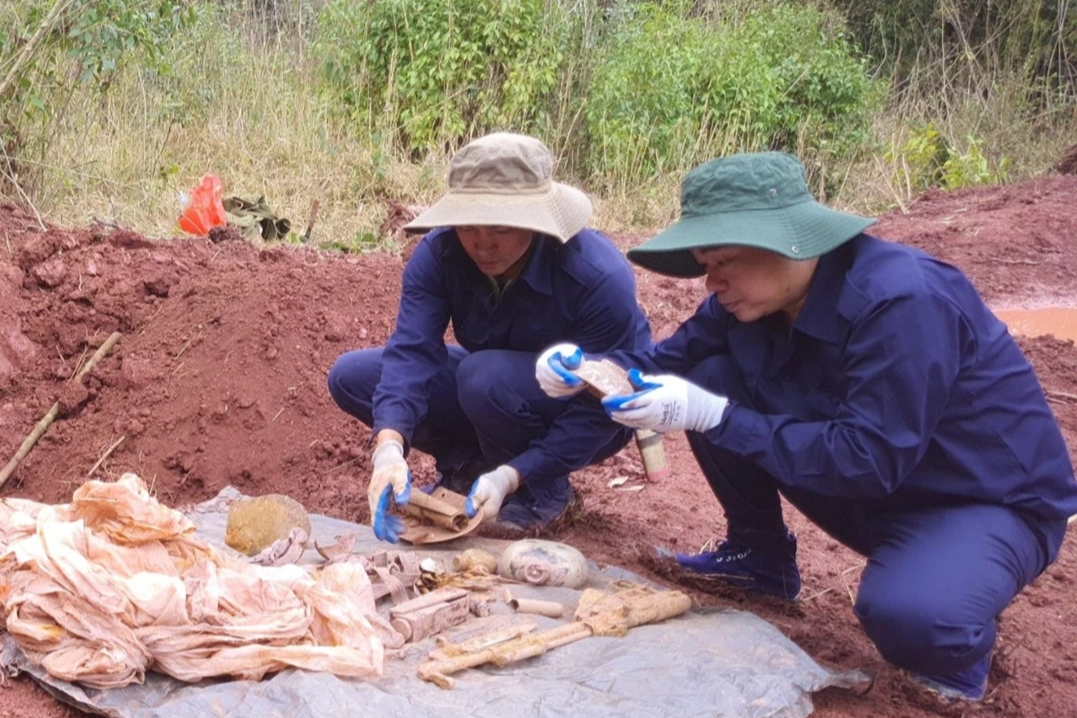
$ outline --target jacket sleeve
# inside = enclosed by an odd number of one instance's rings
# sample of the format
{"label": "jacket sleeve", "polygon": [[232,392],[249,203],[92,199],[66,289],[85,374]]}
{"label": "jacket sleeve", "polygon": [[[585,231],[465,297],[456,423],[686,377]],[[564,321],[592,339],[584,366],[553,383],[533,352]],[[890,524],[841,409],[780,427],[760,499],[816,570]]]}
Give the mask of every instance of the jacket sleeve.
{"label": "jacket sleeve", "polygon": [[863,499],[880,498],[892,493],[911,472],[926,452],[957,378],[965,350],[974,340],[960,311],[943,297],[907,296],[870,306],[855,320],[845,350],[843,372],[849,384],[834,419],[810,423],[785,415],[766,415],[742,406],[732,406],[722,424],[707,433],[708,439],[755,462],[784,485],[831,496]]}
{"label": "jacket sleeve", "polygon": [[446,362],[448,353],[443,339],[451,313],[451,305],[440,264],[428,241],[420,241],[404,269],[402,290],[395,330],[385,348],[381,378],[373,398],[374,434],[383,429],[393,429],[401,433],[410,446],[414,429],[425,416],[428,408],[426,386]]}
{"label": "jacket sleeve", "polygon": [[[580,310],[575,321],[580,330],[574,340],[586,353],[603,353],[621,349],[635,348],[646,349],[652,346],[650,340],[640,346],[640,326],[643,319],[641,310],[636,299],[635,282],[630,270],[625,269],[624,276],[606,274],[601,281],[593,285],[579,298]],[[649,340],[649,332],[643,332]]]}

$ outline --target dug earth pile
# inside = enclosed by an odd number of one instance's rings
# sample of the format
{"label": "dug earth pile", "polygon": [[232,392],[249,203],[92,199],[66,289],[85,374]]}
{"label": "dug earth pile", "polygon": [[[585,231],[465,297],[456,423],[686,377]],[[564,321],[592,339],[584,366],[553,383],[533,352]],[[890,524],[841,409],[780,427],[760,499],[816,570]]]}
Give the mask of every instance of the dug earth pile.
{"label": "dug earth pile", "polygon": [[[59,401],[60,415],[2,488],[0,495],[63,503],[110,447],[116,446],[96,471],[99,477],[136,471],[164,503],[181,508],[212,497],[229,483],[246,494],[287,493],[314,512],[366,522],[367,431],[334,407],[325,388],[326,373],[339,352],[384,343],[393,327],[404,259],[386,254],[348,256],[295,247],[259,248],[240,241],[152,240],[124,230],[41,228],[35,217],[11,205],[0,207],[0,464],[6,463],[50,406]],[[1065,176],[1006,186],[927,195],[881,219],[873,233],[921,248],[964,269],[993,307],[1077,306],[1077,177]],[[864,697],[830,690],[816,696],[816,715],[852,717],[962,715],[964,709],[942,707],[922,696],[878,656],[856,623],[851,606],[863,561],[790,512],[788,520],[798,534],[804,585],[801,601],[791,607],[737,593],[692,595],[703,605],[734,605],[770,620],[825,666],[873,670],[877,682]],[[573,477],[584,500],[582,513],[555,535],[599,562],[617,564],[659,581],[648,557],[654,544],[692,552],[723,531],[717,506],[681,437],[667,437],[666,451],[673,478],[638,489],[643,471],[634,448]],[[1077,543],[1071,535],[1059,560],[1003,613],[989,699],[970,713],[980,716],[1077,716]],[[1072,342],[1046,336],[1019,340],[1034,365],[1071,448],[1077,448],[1077,350]],[[639,296],[658,338],[667,336],[705,296],[701,281],[675,280],[639,272]],[[21,718],[75,715],[23,677],[0,689],[0,715]],[[68,381],[99,344],[117,330],[123,338],[82,384]],[[428,460],[416,474],[419,484],[433,480]],[[640,235],[615,238],[624,249],[640,242]],[[620,476],[630,479],[616,489],[608,484]]]}

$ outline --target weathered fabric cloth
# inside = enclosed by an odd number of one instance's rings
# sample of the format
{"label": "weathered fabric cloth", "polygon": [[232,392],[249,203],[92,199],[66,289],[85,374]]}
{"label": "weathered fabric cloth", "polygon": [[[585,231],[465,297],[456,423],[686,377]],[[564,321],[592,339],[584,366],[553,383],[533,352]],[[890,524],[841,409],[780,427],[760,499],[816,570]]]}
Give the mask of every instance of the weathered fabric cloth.
{"label": "weathered fabric cloth", "polygon": [[56,677],[101,689],[142,682],[146,671],[151,669],[191,683],[213,675],[258,680],[267,673],[293,667],[352,677],[378,677],[382,672],[385,640],[395,644],[397,634],[376,612],[372,587],[362,564],[336,563],[313,574],[298,566],[262,567],[235,560],[193,537],[195,527],[182,513],[163,506],[150,496],[142,479],[127,473],[117,483],[90,481],[77,490],[70,505],[52,506],[19,499],[0,500],[0,593],[7,629],[27,655]]}
{"label": "weathered fabric cloth", "polygon": [[223,199],[222,204],[226,213],[227,224],[238,228],[245,239],[257,237],[267,241],[281,240],[291,231],[291,221],[278,216],[266,203],[264,196],[250,197],[233,196]]}

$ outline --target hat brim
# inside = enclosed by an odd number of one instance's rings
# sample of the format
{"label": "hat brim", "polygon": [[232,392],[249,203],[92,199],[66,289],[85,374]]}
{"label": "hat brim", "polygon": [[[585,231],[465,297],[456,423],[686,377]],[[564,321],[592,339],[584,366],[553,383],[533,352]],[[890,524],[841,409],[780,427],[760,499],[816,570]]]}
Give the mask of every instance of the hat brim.
{"label": "hat brim", "polygon": [[577,234],[587,225],[592,215],[592,202],[582,191],[564,184],[552,183],[550,190],[542,193],[522,194],[465,192],[450,190],[434,205],[403,227],[409,233],[425,232],[437,227],[470,225],[479,226],[505,226],[531,230],[554,237],[564,242]]}
{"label": "hat brim", "polygon": [[796,260],[804,260],[823,255],[859,234],[877,220],[831,209],[812,200],[780,208],[733,212],[723,212],[682,218],[663,232],[627,252],[627,257],[637,265],[664,275],[679,277],[697,277],[705,275],[705,271],[692,255],[690,250],[730,246],[746,246],[769,250]]}

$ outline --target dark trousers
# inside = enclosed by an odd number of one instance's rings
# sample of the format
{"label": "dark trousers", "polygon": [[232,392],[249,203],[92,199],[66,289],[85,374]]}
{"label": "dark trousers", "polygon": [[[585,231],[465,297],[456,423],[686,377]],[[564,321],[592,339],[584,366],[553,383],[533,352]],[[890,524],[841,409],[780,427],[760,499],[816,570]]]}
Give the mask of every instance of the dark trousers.
{"label": "dark trousers", "polygon": [[[714,445],[703,434],[688,432],[688,441],[712,489],[724,509],[730,531],[774,531],[782,527],[781,495],[830,536],[867,558],[854,610],[864,629],[885,659],[899,667],[929,675],[950,675],[970,667],[990,652],[996,640],[996,618],[1018,592],[1045,569],[1049,554],[1041,536],[1019,514],[1003,506],[980,504],[888,507],[885,501],[870,504],[785,488],[753,462]],[[686,378],[740,404],[762,412],[798,415],[794,397],[767,395],[758,390],[751,397],[739,371],[727,357],[718,356],[700,363]]]}
{"label": "dark trousers", "polygon": [[[553,399],[543,393],[534,377],[535,353],[491,349],[470,354],[460,346],[448,345],[448,361],[427,387],[428,412],[413,431],[412,446],[435,457],[438,472],[447,473],[469,466],[482,465],[486,471],[508,463],[521,471],[526,487],[556,503],[570,492],[568,472],[608,458],[625,446],[632,432],[613,429],[597,401],[581,411],[594,413],[595,421],[580,421],[581,406],[576,402]],[[328,376],[329,390],[337,405],[368,426],[373,426],[373,397],[381,376],[383,347],[348,352],[339,357]],[[571,406],[576,415],[571,432],[552,428]],[[519,467],[514,460],[526,453],[528,458]]]}

